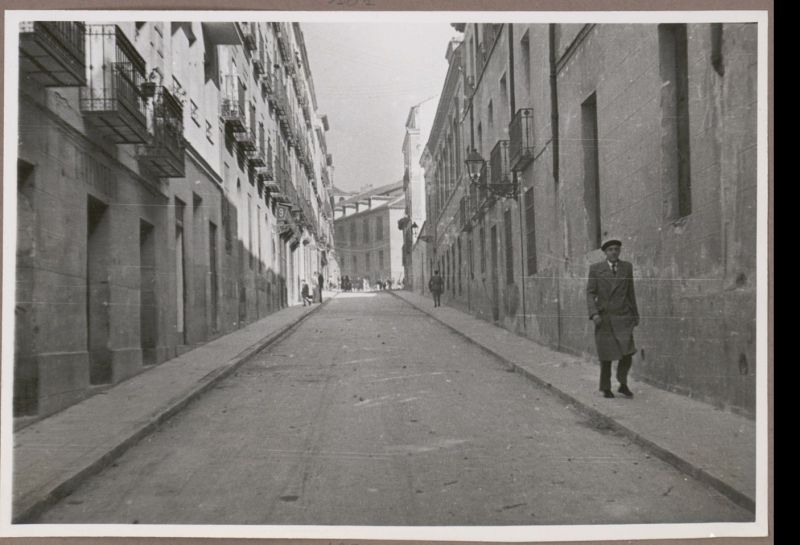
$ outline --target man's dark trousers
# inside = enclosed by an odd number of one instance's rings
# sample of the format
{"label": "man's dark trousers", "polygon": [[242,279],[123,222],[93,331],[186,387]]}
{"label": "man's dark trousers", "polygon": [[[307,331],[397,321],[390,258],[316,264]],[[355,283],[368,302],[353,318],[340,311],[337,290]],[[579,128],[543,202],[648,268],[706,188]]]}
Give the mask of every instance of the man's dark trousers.
{"label": "man's dark trousers", "polygon": [[[623,385],[627,385],[627,376],[632,364],[632,355],[625,355],[619,361],[617,367],[617,379],[621,386]],[[612,361],[601,361],[600,388],[601,391],[607,390],[611,390],[611,373]]]}
{"label": "man's dark trousers", "polygon": [[433,295],[435,306],[441,306],[440,299],[442,294],[434,292]]}

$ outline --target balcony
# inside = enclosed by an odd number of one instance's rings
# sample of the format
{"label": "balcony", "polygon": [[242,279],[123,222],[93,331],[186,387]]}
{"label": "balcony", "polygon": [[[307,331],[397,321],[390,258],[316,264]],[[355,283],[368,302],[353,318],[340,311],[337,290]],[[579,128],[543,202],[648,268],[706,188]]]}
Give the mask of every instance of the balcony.
{"label": "balcony", "polygon": [[266,166],[265,134],[262,126],[259,132],[257,149],[247,152],[247,158],[250,166],[254,168],[262,167]]}
{"label": "balcony", "polygon": [[80,107],[88,122],[92,125],[94,134],[104,139],[117,143],[146,143],[149,139],[144,99],[140,90],[145,78],[145,62],[118,26],[110,24],[94,24],[86,26],[87,46],[87,86],[80,88]]}
{"label": "balcony", "polygon": [[140,163],[160,177],[183,177],[185,173],[185,144],[183,134],[183,106],[170,93],[166,87],[160,86],[156,88],[153,100],[153,106],[148,113],[148,128],[150,135],[148,143],[137,145],[137,157]]}
{"label": "balcony", "polygon": [[259,79],[261,75],[265,72],[265,65],[264,60],[258,55],[253,57],[252,62],[253,70],[253,74],[256,79]]}
{"label": "balcony", "polygon": [[510,140],[499,140],[491,151],[489,163],[490,169],[490,184],[494,185],[510,183],[509,154]]}
{"label": "balcony", "polygon": [[225,124],[227,129],[234,133],[241,133],[247,131],[246,113],[245,114],[246,99],[244,86],[237,74],[223,75],[223,83],[221,97],[221,116]]}
{"label": "balcony", "polygon": [[233,137],[239,148],[243,152],[249,157],[249,154],[255,152],[257,148],[257,142],[255,132],[246,127],[244,131],[236,132],[233,133]]}
{"label": "balcony", "polygon": [[518,110],[509,126],[509,136],[510,140],[509,155],[511,169],[518,172],[524,170],[534,157],[533,109],[528,108]]}
{"label": "balcony", "polygon": [[280,185],[277,180],[275,180],[272,170],[267,166],[263,167],[257,167],[256,172],[259,179],[270,192],[280,191]]}
{"label": "balcony", "polygon": [[256,32],[256,27],[255,23],[250,23],[245,22],[241,23],[238,23],[243,38],[242,41],[245,49],[250,51],[254,51],[257,49]]}
{"label": "balcony", "polygon": [[265,165],[265,160],[263,150],[257,149],[252,151],[247,152],[246,157],[251,167],[255,168],[264,167]]}
{"label": "balcony", "polygon": [[279,74],[276,74],[272,82],[274,87],[273,98],[273,106],[280,116],[285,116],[288,112],[288,100],[285,85]]}
{"label": "balcony", "polygon": [[85,25],[80,22],[58,21],[37,21],[33,22],[21,22],[20,27],[19,61],[21,73],[31,80],[42,86],[82,87],[86,84],[85,45]]}
{"label": "balcony", "polygon": [[272,96],[273,92],[273,76],[270,70],[267,69],[260,77],[260,83],[262,88],[262,92],[268,94],[270,102],[274,101]]}
{"label": "balcony", "polygon": [[289,55],[287,46],[285,33],[283,29],[279,29],[276,33],[278,48],[281,58],[284,63],[292,63]]}

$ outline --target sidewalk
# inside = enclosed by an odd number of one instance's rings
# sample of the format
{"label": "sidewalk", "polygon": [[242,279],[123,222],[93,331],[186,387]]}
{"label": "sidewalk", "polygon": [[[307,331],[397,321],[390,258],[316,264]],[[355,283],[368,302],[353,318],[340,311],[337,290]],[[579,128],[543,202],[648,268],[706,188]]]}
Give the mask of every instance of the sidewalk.
{"label": "sidewalk", "polygon": [[[97,473],[163,422],[205,391],[233,372],[263,348],[274,342],[322,305],[316,304],[309,307],[298,305],[286,308],[236,331],[202,345],[173,359],[162,363],[105,391],[18,431],[14,434],[13,465],[13,522],[18,523],[29,522],[45,509],[70,492],[90,475]],[[330,292],[324,292],[324,305],[334,295]]]}
{"label": "sidewalk", "polygon": [[619,396],[613,399],[604,399],[598,391],[599,367],[581,358],[552,350],[526,338],[447,306],[434,308],[431,299],[408,291],[397,290],[390,292],[465,337],[504,362],[517,372],[543,386],[592,418],[598,428],[612,429],[623,434],[649,452],[719,491],[741,506],[754,512],[756,485],[756,427],[754,421],[713,407],[682,395],[671,393],[637,381],[634,385],[635,398],[631,400]]}

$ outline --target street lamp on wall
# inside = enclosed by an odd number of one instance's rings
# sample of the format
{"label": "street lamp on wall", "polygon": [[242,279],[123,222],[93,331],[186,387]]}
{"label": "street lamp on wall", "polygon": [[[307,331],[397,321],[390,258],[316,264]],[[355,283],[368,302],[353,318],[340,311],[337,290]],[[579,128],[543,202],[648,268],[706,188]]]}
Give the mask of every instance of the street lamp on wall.
{"label": "street lamp on wall", "polygon": [[492,153],[492,169],[491,182],[487,181],[487,173],[484,173],[488,163],[477,151],[473,146],[465,161],[470,182],[487,191],[494,197],[518,199],[518,195],[516,179],[516,173],[508,171],[507,166],[508,160],[507,155],[508,141],[499,141]]}
{"label": "street lamp on wall", "polygon": [[478,183],[486,163],[485,159],[479,154],[477,150],[473,147],[470,151],[465,161],[467,168],[467,170],[471,183]]}

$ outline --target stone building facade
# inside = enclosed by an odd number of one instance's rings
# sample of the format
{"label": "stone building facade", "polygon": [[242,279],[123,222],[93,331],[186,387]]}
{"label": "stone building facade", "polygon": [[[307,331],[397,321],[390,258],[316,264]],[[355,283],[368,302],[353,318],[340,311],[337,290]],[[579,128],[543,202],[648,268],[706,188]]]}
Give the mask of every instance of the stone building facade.
{"label": "stone building facade", "polygon": [[402,261],[404,269],[405,285],[406,289],[414,289],[413,280],[415,276],[413,272],[413,249],[426,218],[426,192],[424,174],[420,161],[430,130],[436,109],[438,97],[432,97],[411,107],[406,122],[404,139],[402,148],[403,160],[403,184],[405,203],[405,214],[398,222],[397,226],[403,233],[403,240]]}
{"label": "stone building facade", "polygon": [[336,203],[334,211],[335,219],[335,245],[339,259],[340,274],[349,276],[355,287],[358,281],[366,279],[370,287],[374,287],[378,281],[392,280],[394,286],[398,286],[404,279],[404,271],[402,259],[403,233],[397,229],[398,222],[405,214],[405,198],[403,192],[403,181],[370,189]]}
{"label": "stone building facade", "polygon": [[[427,272],[439,267],[446,281],[444,301],[515,332],[566,352],[594,357],[593,331],[586,310],[585,288],[588,265],[603,259],[600,241],[611,236],[622,240],[622,258],[633,262],[642,325],[636,331],[635,375],[642,380],[749,415],[755,411],[756,187],[756,24],[719,24],[608,25],[554,24],[457,24],[464,40],[450,54],[450,69],[423,160],[429,197],[426,230],[430,237]],[[471,183],[464,170],[464,157],[473,147],[487,163],[477,183]],[[497,196],[514,187],[517,198]]]}
{"label": "stone building facade", "polygon": [[17,416],[42,417],[205,342],[299,301],[299,278],[324,267],[333,248],[332,161],[326,149],[324,124],[317,113],[313,82],[300,27],[291,23],[124,22],[107,24],[34,21],[20,25],[20,55],[14,409]]}

